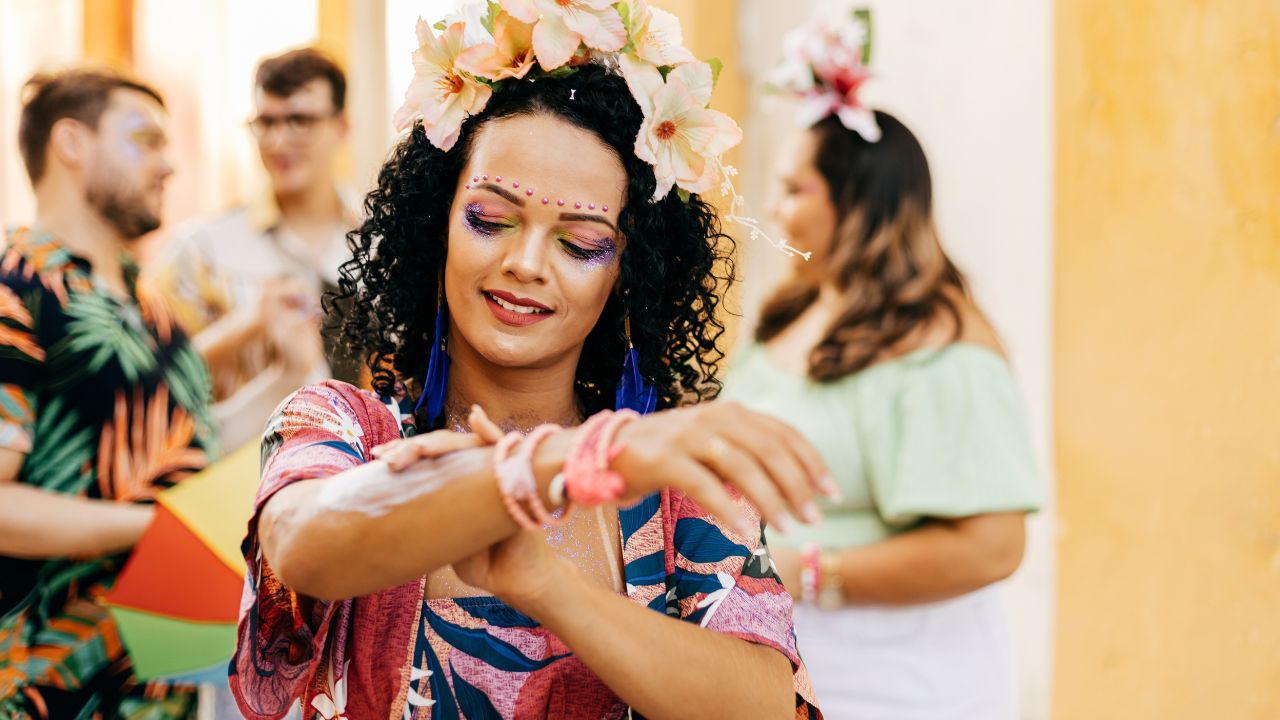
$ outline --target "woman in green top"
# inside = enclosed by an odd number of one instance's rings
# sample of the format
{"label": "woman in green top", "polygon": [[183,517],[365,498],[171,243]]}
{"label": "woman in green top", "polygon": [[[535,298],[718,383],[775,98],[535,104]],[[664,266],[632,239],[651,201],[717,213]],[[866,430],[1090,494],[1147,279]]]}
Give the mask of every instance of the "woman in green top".
{"label": "woman in green top", "polygon": [[1003,605],[993,584],[1009,576],[1020,564],[1024,543],[1024,515],[1041,504],[1041,490],[1029,441],[1025,413],[1003,352],[990,325],[969,296],[963,277],[941,248],[934,225],[930,173],[921,145],[905,126],[887,113],[866,111],[852,130],[834,113],[812,125],[783,155],[783,196],[773,211],[792,245],[813,254],[765,305],[753,344],[736,358],[722,397],[779,417],[799,429],[823,454],[843,492],[842,500],[823,503],[824,524],[783,529],[771,539],[773,559],[785,583],[798,599],[795,630],[821,704],[828,718],[1015,718],[1011,650]]}

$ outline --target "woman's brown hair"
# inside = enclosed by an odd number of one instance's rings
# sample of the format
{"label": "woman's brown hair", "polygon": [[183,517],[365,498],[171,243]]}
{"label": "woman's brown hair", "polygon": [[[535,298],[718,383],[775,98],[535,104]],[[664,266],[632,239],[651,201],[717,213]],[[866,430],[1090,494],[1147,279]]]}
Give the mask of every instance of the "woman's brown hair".
{"label": "woman's brown hair", "polygon": [[957,300],[967,295],[966,280],[941,248],[933,217],[931,176],[923,149],[913,134],[892,115],[875,112],[883,136],[874,144],[842,126],[836,117],[828,117],[809,129],[816,141],[814,166],[826,181],[839,218],[826,273],[816,279],[797,278],[783,285],[765,304],[755,338],[766,343],[798,318],[818,297],[820,283],[831,282],[842,294],[841,310],[810,355],[808,375],[819,382],[835,380],[864,369],[926,323],[949,314],[954,338],[960,337],[963,322]]}

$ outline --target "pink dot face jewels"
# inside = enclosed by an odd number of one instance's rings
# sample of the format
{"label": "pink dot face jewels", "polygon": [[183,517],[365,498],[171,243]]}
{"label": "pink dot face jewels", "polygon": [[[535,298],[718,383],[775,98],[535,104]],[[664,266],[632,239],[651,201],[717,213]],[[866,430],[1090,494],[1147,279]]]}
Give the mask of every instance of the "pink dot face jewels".
{"label": "pink dot face jewels", "polygon": [[[573,201],[572,205],[574,209],[581,210],[585,204],[586,209],[594,211],[597,207],[597,203],[591,202]],[[489,181],[490,175],[480,175],[471,177],[472,184],[466,185],[467,189],[472,189],[477,183]],[[531,198],[535,196],[535,188],[525,186],[524,191],[525,196]],[[508,180],[510,187],[514,189],[521,189],[521,182],[517,180]],[[557,207],[565,207],[568,203],[564,198],[557,198],[555,202]],[[551,201],[550,196],[542,196],[541,205],[549,205]],[[503,176],[493,176],[494,183],[503,183]],[[609,205],[600,205],[600,211],[608,213]]]}

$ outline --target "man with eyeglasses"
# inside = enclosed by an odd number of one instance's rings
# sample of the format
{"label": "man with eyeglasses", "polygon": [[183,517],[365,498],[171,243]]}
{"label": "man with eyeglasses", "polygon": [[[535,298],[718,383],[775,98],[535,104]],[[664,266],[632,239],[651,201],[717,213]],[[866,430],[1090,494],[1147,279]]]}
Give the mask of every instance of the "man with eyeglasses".
{"label": "man with eyeglasses", "polygon": [[330,59],[314,49],[300,49],[261,61],[255,81],[256,114],[247,122],[271,186],[246,206],[191,226],[174,237],[155,266],[154,280],[172,298],[179,321],[208,361],[214,379],[215,409],[227,448],[257,440],[274,407],[297,387],[331,376],[350,381],[359,379],[358,364],[338,351],[334,343],[321,336],[321,293],[336,286],[338,267],[350,257],[344,234],[359,223],[358,199],[337,182],[336,165],[349,130],[344,108],[346,84],[342,70]]}

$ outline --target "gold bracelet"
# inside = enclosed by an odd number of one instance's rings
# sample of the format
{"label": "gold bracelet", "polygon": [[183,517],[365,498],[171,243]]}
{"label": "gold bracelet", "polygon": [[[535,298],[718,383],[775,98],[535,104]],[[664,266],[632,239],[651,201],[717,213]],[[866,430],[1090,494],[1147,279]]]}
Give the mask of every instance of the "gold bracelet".
{"label": "gold bracelet", "polygon": [[829,551],[823,551],[819,556],[819,561],[821,585],[818,589],[817,598],[817,605],[823,609],[836,609],[844,606],[843,579],[840,573],[839,560],[835,554]]}

